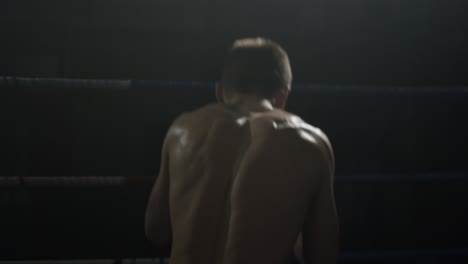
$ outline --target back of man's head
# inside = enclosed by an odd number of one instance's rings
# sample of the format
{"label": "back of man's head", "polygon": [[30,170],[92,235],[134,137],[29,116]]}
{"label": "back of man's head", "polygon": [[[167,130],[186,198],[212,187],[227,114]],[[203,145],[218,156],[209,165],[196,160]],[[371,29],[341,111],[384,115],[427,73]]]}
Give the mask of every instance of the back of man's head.
{"label": "back of man's head", "polygon": [[292,74],[288,56],[281,46],[273,41],[261,38],[251,38],[247,39],[242,39],[235,41],[226,58],[221,79],[221,84],[227,96],[234,94],[243,94],[254,95],[267,98],[273,98],[283,89],[289,90],[292,82]]}

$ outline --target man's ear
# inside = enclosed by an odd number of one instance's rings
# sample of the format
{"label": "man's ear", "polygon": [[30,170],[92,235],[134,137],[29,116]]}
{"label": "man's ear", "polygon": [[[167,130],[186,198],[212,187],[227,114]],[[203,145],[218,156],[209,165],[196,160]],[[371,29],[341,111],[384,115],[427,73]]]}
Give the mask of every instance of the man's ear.
{"label": "man's ear", "polygon": [[219,103],[224,103],[224,93],[223,88],[220,82],[218,80],[216,83],[216,98]]}
{"label": "man's ear", "polygon": [[274,107],[282,109],[285,109],[289,94],[289,89],[281,89],[278,93],[274,99]]}

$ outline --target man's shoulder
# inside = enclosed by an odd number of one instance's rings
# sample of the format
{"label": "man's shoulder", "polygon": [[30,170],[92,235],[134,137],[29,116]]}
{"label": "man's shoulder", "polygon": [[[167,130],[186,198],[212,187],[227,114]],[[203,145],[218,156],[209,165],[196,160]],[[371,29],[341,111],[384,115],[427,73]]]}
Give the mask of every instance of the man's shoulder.
{"label": "man's shoulder", "polygon": [[232,118],[228,118],[229,114],[221,105],[217,104],[209,104],[204,106],[190,111],[184,112],[177,116],[172,123],[169,129],[168,135],[178,136],[189,133],[202,133],[221,121],[225,120],[234,119]]}
{"label": "man's shoulder", "polygon": [[298,128],[297,132],[303,141],[306,142],[310,149],[314,150],[313,152],[325,158],[329,164],[332,171],[334,170],[334,155],[332,146],[330,141],[327,135],[319,128],[311,125],[305,122],[303,122]]}
{"label": "man's shoulder", "polygon": [[329,145],[329,140],[327,135],[319,128],[310,124],[303,122],[299,129],[302,135],[307,137],[313,139],[313,141],[323,143],[328,143]]}
{"label": "man's shoulder", "polygon": [[316,143],[324,140],[328,141],[328,138],[324,132],[319,128],[308,123],[298,116],[294,114],[282,111],[281,116],[282,114],[283,118],[275,120],[273,126],[278,134],[291,134],[295,135],[299,138],[312,144],[316,144]]}
{"label": "man's shoulder", "polygon": [[308,123],[297,115],[283,110],[278,109],[268,112],[254,114],[250,116],[237,116],[231,111],[219,103],[212,103],[188,112],[184,112],[176,118],[171,127],[171,130],[183,131],[183,129],[209,127],[211,123],[215,123],[223,120],[240,126],[249,125],[251,132],[251,136],[257,138],[273,138],[280,141],[295,141],[301,144],[323,149],[331,148],[330,142],[326,134],[319,128]]}
{"label": "man's shoulder", "polygon": [[286,144],[290,144],[307,152],[327,156],[331,159],[333,159],[333,150],[328,136],[318,127],[308,123],[295,114],[284,112],[283,114],[284,118],[276,120],[273,126],[273,134],[274,140],[281,141]]}

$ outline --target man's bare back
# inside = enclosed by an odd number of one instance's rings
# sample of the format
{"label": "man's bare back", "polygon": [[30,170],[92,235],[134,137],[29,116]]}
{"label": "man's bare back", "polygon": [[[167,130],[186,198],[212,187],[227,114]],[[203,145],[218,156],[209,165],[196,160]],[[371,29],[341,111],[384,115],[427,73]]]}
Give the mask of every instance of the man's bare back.
{"label": "man's bare back", "polygon": [[332,187],[333,183],[334,163],[332,150],[327,138],[320,130],[309,125],[296,116],[278,109],[255,112],[245,112],[235,107],[229,107],[223,104],[212,104],[178,118],[170,128],[164,143],[160,173],[150,197],[146,217],[146,234],[160,245],[172,241],[171,264],[195,264],[202,263],[225,264],[273,263],[283,264],[288,262],[300,234],[303,250],[299,253],[306,263],[333,263],[336,256],[337,240],[337,221]]}

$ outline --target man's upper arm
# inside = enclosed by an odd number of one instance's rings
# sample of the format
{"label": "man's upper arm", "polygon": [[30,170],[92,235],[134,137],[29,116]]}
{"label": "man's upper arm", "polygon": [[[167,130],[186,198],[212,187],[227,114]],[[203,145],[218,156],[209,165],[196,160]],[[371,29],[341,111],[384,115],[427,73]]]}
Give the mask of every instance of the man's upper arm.
{"label": "man's upper arm", "polygon": [[306,263],[335,263],[338,249],[338,222],[334,194],[333,188],[334,176],[334,157],[330,142],[323,132],[322,135],[317,135],[318,146],[320,150],[318,156],[313,159],[317,164],[315,172],[320,179],[316,195],[309,206],[302,233],[303,245],[302,244],[303,257]]}
{"label": "man's upper arm", "polygon": [[183,113],[173,122],[167,133],[163,143],[160,168],[159,173],[150,195],[145,214],[145,233],[148,239],[152,240],[159,245],[167,245],[172,239],[172,228],[171,224],[169,200],[170,184],[170,171],[169,169],[170,157],[169,153],[172,146],[179,136],[180,130],[189,119],[187,113]]}
{"label": "man's upper arm", "polygon": [[145,233],[147,238],[154,241],[156,244],[163,245],[169,243],[172,236],[169,203],[169,187],[170,183],[169,166],[169,132],[165,139],[163,145],[161,156],[160,170],[150,195],[147,206],[145,216]]}

